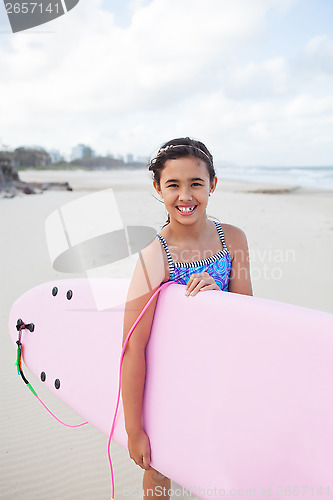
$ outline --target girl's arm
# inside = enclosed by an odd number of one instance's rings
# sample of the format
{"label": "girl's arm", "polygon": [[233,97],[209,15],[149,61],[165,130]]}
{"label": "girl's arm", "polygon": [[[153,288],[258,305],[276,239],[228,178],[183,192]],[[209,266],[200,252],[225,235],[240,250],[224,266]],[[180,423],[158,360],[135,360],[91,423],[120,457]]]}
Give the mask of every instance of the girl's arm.
{"label": "girl's arm", "polygon": [[[125,351],[122,370],[122,395],[125,419],[125,425],[128,436],[128,447],[131,458],[143,468],[149,469],[150,457],[150,450],[149,439],[142,427],[141,414],[146,370],[145,353],[146,346],[149,339],[152,321],[157,300],[157,296],[152,302],[133,332]],[[164,258],[159,240],[154,240],[154,242],[141,252],[129,288],[125,310],[123,336],[124,343],[130,329],[147,302],[165,278]]]}
{"label": "girl's arm", "polygon": [[253,295],[250,273],[249,253],[246,235],[240,228],[233,226],[229,226],[228,233],[230,233],[228,240],[230,240],[229,250],[232,258],[232,263],[229,284],[229,291],[235,293],[247,295]]}

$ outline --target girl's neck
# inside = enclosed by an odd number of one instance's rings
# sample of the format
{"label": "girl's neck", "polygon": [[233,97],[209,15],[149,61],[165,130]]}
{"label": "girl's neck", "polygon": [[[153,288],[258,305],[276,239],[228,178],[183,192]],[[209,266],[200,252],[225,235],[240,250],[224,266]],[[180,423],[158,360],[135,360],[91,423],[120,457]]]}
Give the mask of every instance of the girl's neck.
{"label": "girl's neck", "polygon": [[209,221],[207,217],[198,220],[192,224],[182,224],[177,221],[172,221],[166,226],[167,232],[167,238],[171,240],[175,245],[183,243],[185,239],[188,243],[189,241],[198,242],[203,237],[204,237],[209,227]]}

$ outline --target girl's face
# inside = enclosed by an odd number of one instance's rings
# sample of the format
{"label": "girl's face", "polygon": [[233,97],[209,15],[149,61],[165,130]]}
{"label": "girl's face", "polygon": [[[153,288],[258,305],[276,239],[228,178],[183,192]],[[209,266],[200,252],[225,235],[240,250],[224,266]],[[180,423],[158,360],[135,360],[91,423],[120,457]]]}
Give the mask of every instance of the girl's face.
{"label": "girl's face", "polygon": [[216,176],[211,184],[208,169],[204,161],[190,156],[167,160],[161,174],[159,187],[154,180],[153,184],[156,190],[164,200],[165,206],[170,215],[170,220],[174,219],[184,224],[190,224],[197,220],[202,216],[206,217],[206,210],[209,194],[215,190],[217,180]]}

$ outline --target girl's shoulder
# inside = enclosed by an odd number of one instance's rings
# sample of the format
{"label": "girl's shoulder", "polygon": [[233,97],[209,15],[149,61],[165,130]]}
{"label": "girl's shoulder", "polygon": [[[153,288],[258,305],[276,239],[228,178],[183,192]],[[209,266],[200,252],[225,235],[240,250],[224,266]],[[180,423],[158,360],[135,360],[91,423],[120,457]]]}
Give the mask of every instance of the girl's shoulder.
{"label": "girl's shoulder", "polygon": [[234,225],[226,223],[220,223],[223,231],[226,245],[233,260],[235,255],[236,251],[243,250],[245,251],[247,248],[247,238],[245,232],[240,228]]}
{"label": "girl's shoulder", "polygon": [[147,278],[151,283],[153,288],[160,285],[161,282],[165,281],[167,264],[167,261],[165,257],[165,252],[162,247],[160,242],[156,236],[152,242],[139,253],[137,264],[137,268],[141,269],[141,274],[145,274]]}

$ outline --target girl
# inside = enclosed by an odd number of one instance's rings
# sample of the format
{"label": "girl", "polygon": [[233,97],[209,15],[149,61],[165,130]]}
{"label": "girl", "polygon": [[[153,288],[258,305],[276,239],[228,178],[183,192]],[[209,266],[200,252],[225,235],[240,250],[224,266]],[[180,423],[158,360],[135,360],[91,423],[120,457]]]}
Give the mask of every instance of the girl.
{"label": "girl", "polygon": [[[209,197],[215,191],[217,180],[213,164],[213,157],[203,143],[186,137],[172,140],[163,145],[154,159],[150,162],[149,170],[153,172],[153,186],[164,202],[168,214],[168,220],[154,241],[142,251],[134,272],[129,289],[125,311],[124,326],[124,340],[138,315],[151,296],[162,283],[171,280],[181,284],[186,284],[185,295],[192,296],[207,290],[226,291],[243,294],[252,295],[247,242],[245,234],[241,229],[225,223],[221,224],[207,218],[206,209]],[[125,351],[122,373],[122,393],[129,452],[132,459],[145,470],[143,482],[144,493],[151,498],[169,498],[170,480],[150,466],[150,448],[149,439],[142,426],[141,417],[146,368],[145,361],[145,349],[149,339],[152,321],[157,298],[156,297],[135,329]]]}

